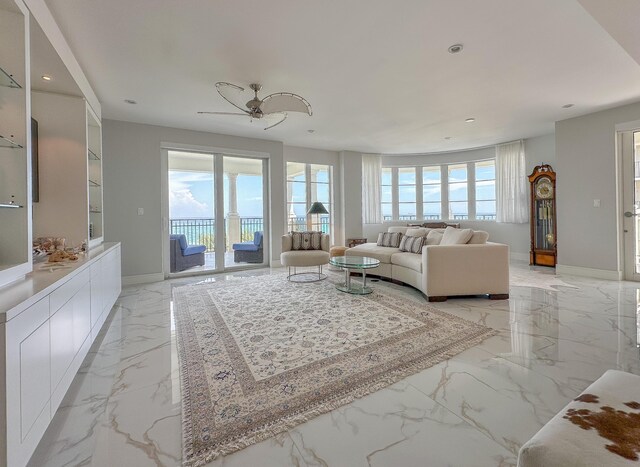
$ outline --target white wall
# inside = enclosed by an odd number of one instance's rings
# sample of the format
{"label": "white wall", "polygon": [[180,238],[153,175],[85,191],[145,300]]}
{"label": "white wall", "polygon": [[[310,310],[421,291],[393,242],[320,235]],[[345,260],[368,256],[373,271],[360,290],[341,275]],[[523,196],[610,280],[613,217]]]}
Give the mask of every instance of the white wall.
{"label": "white wall", "polygon": [[[285,179],[283,151],[283,144],[278,142],[193,131],[111,120],[103,120],[104,215],[105,223],[105,241],[122,241],[122,268],[123,276],[157,275],[162,273],[162,259],[163,237],[162,222],[161,149],[162,143],[168,143],[243,151],[268,153],[270,162],[270,221],[271,260],[279,260],[281,245],[280,237],[284,233]],[[138,216],[136,210],[140,207],[144,208],[144,216]]]}
{"label": "white wall", "polygon": [[312,164],[330,165],[333,169],[333,194],[334,212],[332,214],[334,224],[332,240],[334,244],[343,244],[344,240],[344,228],[342,220],[342,214],[341,177],[341,168],[339,152],[290,146],[284,146],[284,150],[285,172],[286,170],[286,162],[298,162]]}
{"label": "white wall", "polygon": [[[530,229],[529,224],[505,224],[492,221],[461,221],[461,227],[488,231],[491,241],[508,244],[510,247],[512,256],[519,259],[528,259],[530,247]],[[421,155],[383,156],[383,165],[397,167],[474,161],[495,157],[495,147],[489,147],[472,150],[456,152]],[[527,174],[531,173],[534,167],[544,162],[554,166],[556,162],[555,149],[555,136],[551,134],[525,140],[525,148],[527,168]],[[378,233],[386,230],[389,225],[407,225],[406,221],[362,225],[363,236],[374,242]]]}
{"label": "white wall", "polygon": [[[558,265],[618,272],[622,269],[618,256],[619,249],[616,175],[615,128],[617,124],[640,120],[640,102],[620,107],[562,121],[556,123],[556,148],[557,158],[556,169],[558,176],[557,188],[558,200]],[[593,208],[593,199],[600,199],[601,208]]]}
{"label": "white wall", "polygon": [[43,236],[66,237],[68,246],[78,246],[88,238],[87,147],[86,105],[83,98],[50,93],[32,92],[32,117],[38,121],[39,172],[39,202],[33,204],[33,234],[35,238]]}
{"label": "white wall", "polygon": [[362,154],[350,151],[340,152],[341,175],[341,180],[340,184],[342,192],[343,200],[342,223],[344,227],[344,236],[345,240],[349,238],[359,238],[363,236],[362,221]]}
{"label": "white wall", "polygon": [[[342,243],[344,236],[341,208],[342,202],[340,185],[341,173],[340,158],[337,152],[285,146],[277,142],[176,129],[111,120],[103,120],[103,142],[105,241],[121,241],[123,250],[123,276],[138,276],[162,273],[161,164],[161,143],[169,143],[244,151],[269,153],[270,173],[271,259],[277,263],[280,254],[281,236],[284,232],[286,197],[286,161],[332,165],[334,169],[335,243]],[[144,207],[144,216],[137,216],[137,207]]]}

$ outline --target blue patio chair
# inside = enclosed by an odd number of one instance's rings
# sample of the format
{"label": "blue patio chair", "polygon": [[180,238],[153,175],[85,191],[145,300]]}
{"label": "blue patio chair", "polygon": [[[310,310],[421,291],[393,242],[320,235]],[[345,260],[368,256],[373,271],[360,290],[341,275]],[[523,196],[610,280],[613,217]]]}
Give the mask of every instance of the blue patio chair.
{"label": "blue patio chair", "polygon": [[253,241],[249,242],[236,243],[231,246],[234,251],[234,262],[259,263],[263,262],[263,231],[255,231]]}
{"label": "blue patio chair", "polygon": [[206,245],[188,245],[186,237],[184,234],[170,234],[170,272],[179,272],[195,266],[203,266],[205,263],[205,257]]}

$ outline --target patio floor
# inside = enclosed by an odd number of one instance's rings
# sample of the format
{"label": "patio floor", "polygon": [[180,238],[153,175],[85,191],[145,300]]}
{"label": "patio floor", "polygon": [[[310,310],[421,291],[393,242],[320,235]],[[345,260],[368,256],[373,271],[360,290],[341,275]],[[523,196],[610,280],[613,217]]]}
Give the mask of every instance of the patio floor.
{"label": "patio floor", "polygon": [[[205,262],[204,266],[198,266],[190,268],[181,273],[190,273],[214,270],[215,268],[215,252],[205,252]],[[244,262],[236,263],[234,260],[234,255],[233,251],[228,251],[224,253],[224,262],[225,268],[228,268],[236,266],[253,266],[257,268],[264,266],[261,264],[248,263]]]}

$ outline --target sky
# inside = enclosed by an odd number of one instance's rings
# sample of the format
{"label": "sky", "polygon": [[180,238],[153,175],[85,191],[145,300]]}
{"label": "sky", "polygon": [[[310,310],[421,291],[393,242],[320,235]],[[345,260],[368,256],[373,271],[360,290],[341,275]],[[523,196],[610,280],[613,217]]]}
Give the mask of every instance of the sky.
{"label": "sky", "polygon": [[[171,219],[190,218],[213,218],[214,204],[213,173],[169,171],[169,214]],[[262,186],[262,177],[257,176],[237,175],[237,190],[238,210],[240,217],[263,217]],[[225,174],[224,181],[224,192],[228,194],[228,179]],[[228,200],[226,198],[224,211],[225,217],[228,212]]]}

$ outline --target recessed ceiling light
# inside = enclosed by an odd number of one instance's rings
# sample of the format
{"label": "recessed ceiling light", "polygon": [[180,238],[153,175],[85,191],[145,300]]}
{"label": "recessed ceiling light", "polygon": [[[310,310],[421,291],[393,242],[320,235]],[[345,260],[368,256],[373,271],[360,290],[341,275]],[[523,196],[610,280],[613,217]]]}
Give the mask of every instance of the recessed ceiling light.
{"label": "recessed ceiling light", "polygon": [[50,81],[52,80],[51,76],[47,75],[43,75],[41,78],[46,81]]}
{"label": "recessed ceiling light", "polygon": [[476,119],[474,118],[469,118],[465,119],[466,124],[467,123],[471,123],[475,122]]}
{"label": "recessed ceiling light", "polygon": [[451,45],[448,49],[448,52],[452,54],[460,53],[463,49],[463,44],[453,44],[455,45]]}
{"label": "recessed ceiling light", "polygon": [[451,138],[451,136],[447,136],[443,138],[446,140],[450,140]]}
{"label": "recessed ceiling light", "polygon": [[134,105],[138,103],[134,100],[130,99],[124,99],[124,102],[128,104]]}
{"label": "recessed ceiling light", "polygon": [[566,104],[561,107],[566,109],[569,108],[570,108],[574,106],[574,104]]}
{"label": "recessed ceiling light", "polygon": [[314,129],[310,129],[306,131],[309,133],[310,133],[310,134],[315,132],[315,130]]}

